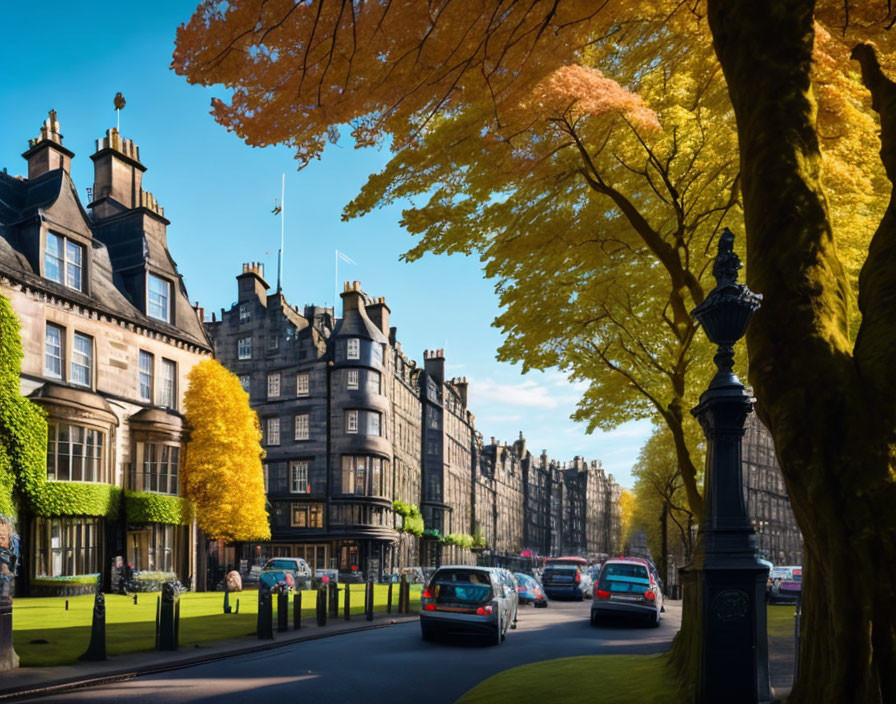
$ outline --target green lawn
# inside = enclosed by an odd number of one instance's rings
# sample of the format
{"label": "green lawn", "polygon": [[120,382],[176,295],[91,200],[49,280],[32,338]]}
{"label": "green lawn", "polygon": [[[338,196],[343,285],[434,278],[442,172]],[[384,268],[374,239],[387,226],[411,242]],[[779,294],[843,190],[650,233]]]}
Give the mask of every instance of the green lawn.
{"label": "green lawn", "polygon": [[[531,701],[572,702],[579,704],[584,701],[613,702],[617,704],[676,704],[678,700],[675,680],[665,666],[665,655],[643,656],[606,655],[602,656],[585,656],[550,660],[507,670],[484,681],[461,697],[458,704],[483,704],[498,701]],[[795,607],[791,605],[767,606],[768,634],[770,640],[792,638]]]}
{"label": "green lawn", "polygon": [[507,670],[482,682],[459,699],[458,704],[483,704],[495,702],[544,702],[581,704],[585,702],[612,702],[616,704],[662,704],[679,701],[675,696],[676,686],[671,671],[665,666],[665,655],[638,656],[605,655],[572,657],[550,660]]}
{"label": "green lawn", "polygon": [[[21,666],[47,666],[73,663],[86,649],[89,641],[94,596],[75,597],[23,598],[14,600],[13,614],[14,646],[21,659]],[[221,639],[254,636],[257,614],[257,592],[251,591],[231,594],[230,602],[233,609],[240,600],[239,614],[223,615],[223,592],[189,593],[181,596],[180,646],[206,645]],[[154,649],[157,593],[141,593],[135,606],[132,597],[106,594],[106,641],[108,654],[119,654]],[[351,585],[352,614],[363,614],[363,585]],[[386,612],[388,585],[375,585],[375,612]],[[303,591],[302,618],[314,618],[315,591]],[[420,586],[411,585],[411,610],[419,609]],[[393,613],[397,613],[398,588],[395,584],[393,591]],[[344,592],[340,589],[340,621],[343,613]],[[290,597],[289,621],[292,625],[292,597]],[[274,616],[276,629],[276,598],[274,598]],[[69,610],[64,609],[68,600]]]}

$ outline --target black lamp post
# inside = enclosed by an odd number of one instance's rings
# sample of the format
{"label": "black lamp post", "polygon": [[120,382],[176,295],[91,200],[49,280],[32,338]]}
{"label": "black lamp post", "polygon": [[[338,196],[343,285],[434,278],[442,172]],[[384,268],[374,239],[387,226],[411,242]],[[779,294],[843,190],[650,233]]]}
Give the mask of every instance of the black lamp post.
{"label": "black lamp post", "polygon": [[751,704],[770,701],[765,602],[767,570],[757,559],[755,534],[749,520],[743,494],[741,448],[745,420],[752,408],[753,400],[733,371],[733,346],[744,334],[751,318],[760,305],[761,297],[736,281],[741,262],[733,250],[734,235],[726,228],[721,235],[713,271],[717,285],[691,314],[701,325],[710,340],[719,347],[714,359],[717,372],[692,413],[700,422],[707,440],[705,496],[705,514],[701,524],[694,558],[685,571],[690,573],[688,582],[697,588],[700,597],[701,651],[698,701],[702,703]]}

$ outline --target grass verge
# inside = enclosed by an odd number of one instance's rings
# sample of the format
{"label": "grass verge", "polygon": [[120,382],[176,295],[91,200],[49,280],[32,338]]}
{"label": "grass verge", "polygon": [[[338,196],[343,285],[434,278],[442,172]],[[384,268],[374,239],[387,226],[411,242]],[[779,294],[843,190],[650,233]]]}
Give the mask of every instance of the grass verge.
{"label": "grass verge", "polygon": [[575,657],[550,660],[507,670],[484,681],[458,699],[458,704],[483,704],[495,702],[525,701],[580,704],[588,701],[621,704],[664,704],[678,701],[675,694],[677,689],[672,672],[666,665],[666,655],[633,656],[625,655],[576,656]]}
{"label": "grass verge", "polygon": [[[13,642],[23,666],[49,666],[75,663],[89,643],[94,596],[72,597],[19,598],[13,601]],[[179,642],[182,647],[207,646],[218,640],[254,636],[257,616],[257,591],[231,593],[230,602],[234,609],[239,598],[239,613],[223,614],[223,592],[187,593],[181,597]],[[157,593],[140,593],[135,606],[132,596],[106,594],[106,635],[107,653],[112,655],[151,650],[155,647],[155,625]],[[374,612],[386,612],[388,585],[375,585]],[[315,616],[315,591],[304,591],[302,598],[302,616],[309,619]],[[352,614],[363,614],[363,585],[351,585]],[[419,609],[420,586],[411,586],[411,611]],[[339,621],[343,618],[344,592],[340,589]],[[397,585],[393,591],[393,613],[397,613]],[[289,621],[291,627],[293,617],[292,598],[290,596]],[[274,598],[274,620],[276,629],[277,610]]]}

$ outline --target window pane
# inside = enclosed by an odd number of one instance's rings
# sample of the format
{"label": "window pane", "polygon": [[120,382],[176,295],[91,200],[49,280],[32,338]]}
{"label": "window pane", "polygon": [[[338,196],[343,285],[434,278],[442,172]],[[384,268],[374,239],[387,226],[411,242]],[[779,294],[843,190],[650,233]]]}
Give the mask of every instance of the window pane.
{"label": "window pane", "polygon": [[162,359],[162,377],[160,405],[169,408],[176,408],[177,404],[176,387],[176,364],[172,361]]}
{"label": "window pane", "polygon": [[240,375],[239,377],[240,383],[244,391],[249,392],[250,390],[250,375]]}
{"label": "window pane", "polygon": [[346,387],[349,389],[358,389],[359,385],[359,373],[357,369],[351,369],[346,371]]}
{"label": "window pane", "polygon": [[71,381],[73,383],[85,386],[90,386],[92,379],[92,338],[79,333],[74,333],[74,348],[72,352],[71,369]]}
{"label": "window pane", "polygon": [[140,349],[139,356],[139,390],[141,400],[152,402],[152,385],[153,363],[153,355]]}
{"label": "window pane", "polygon": [[346,411],[346,433],[358,433],[358,411],[356,410]]}
{"label": "window pane", "polygon": [[309,395],[309,373],[299,373],[296,378],[297,380],[297,395]]}
{"label": "window pane", "polygon": [[347,355],[346,355],[348,359],[359,359],[359,354],[360,346],[358,338],[349,338],[347,341]]}
{"label": "window pane", "polygon": [[247,359],[251,359],[252,353],[251,344],[252,340],[251,337],[238,339],[238,358],[242,360]]}
{"label": "window pane", "polygon": [[166,281],[150,274],[148,277],[148,307],[147,314],[151,317],[167,322],[170,322],[170,284]]}
{"label": "window pane", "polygon": [[280,373],[270,373],[267,378],[267,394],[269,398],[274,397],[280,397]]}
{"label": "window pane", "polygon": [[63,332],[61,328],[48,322],[46,326],[45,347],[45,375],[56,378],[62,378],[63,362]]}
{"label": "window pane", "polygon": [[308,440],[310,436],[310,418],[309,414],[300,414],[295,417],[295,440]]}
{"label": "window pane", "polygon": [[65,240],[66,280],[66,285],[79,291],[83,289],[82,283],[83,261],[83,248],[79,245],[69,240]]}
{"label": "window pane", "polygon": [[267,421],[267,444],[274,445],[279,445],[280,441],[279,436],[279,418],[269,418]]}
{"label": "window pane", "polygon": [[47,233],[46,249],[44,259],[44,271],[46,278],[59,283],[63,283],[62,238],[51,233]]}
{"label": "window pane", "polygon": [[354,456],[343,456],[342,461],[342,494],[354,494]]}

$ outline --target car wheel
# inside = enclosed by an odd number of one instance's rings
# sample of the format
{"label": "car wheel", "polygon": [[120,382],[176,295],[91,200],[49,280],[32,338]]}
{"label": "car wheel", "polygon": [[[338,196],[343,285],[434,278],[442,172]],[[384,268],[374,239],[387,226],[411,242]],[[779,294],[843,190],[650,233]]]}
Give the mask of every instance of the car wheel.
{"label": "car wheel", "polygon": [[577,601],[581,601],[580,602],[584,600],[584,596],[583,594],[579,594]]}
{"label": "car wheel", "polygon": [[660,615],[658,610],[654,618],[651,623],[651,627],[656,628],[658,628],[660,624]]}
{"label": "car wheel", "polygon": [[500,645],[503,639],[503,635],[502,624],[499,618],[496,629],[496,633],[493,640],[493,645]]}

